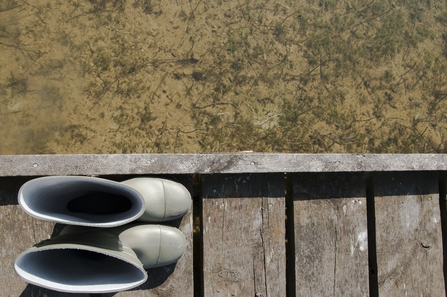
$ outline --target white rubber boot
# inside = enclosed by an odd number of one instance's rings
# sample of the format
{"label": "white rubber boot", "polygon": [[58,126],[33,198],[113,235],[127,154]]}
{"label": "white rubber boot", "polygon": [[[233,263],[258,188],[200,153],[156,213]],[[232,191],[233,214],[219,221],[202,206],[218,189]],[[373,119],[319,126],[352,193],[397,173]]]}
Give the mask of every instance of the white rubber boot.
{"label": "white rubber boot", "polygon": [[179,218],[187,212],[191,203],[191,197],[187,189],[182,185],[173,181],[155,178],[135,178],[121,183],[100,178],[76,176],[55,176],[34,179],[24,184],[19,191],[18,202],[25,212],[36,218],[64,224],[98,227],[113,227],[123,225],[138,219],[144,222],[161,222]]}
{"label": "white rubber boot", "polygon": [[173,220],[181,217],[185,215],[191,205],[191,196],[188,190],[181,184],[170,180],[155,178],[134,178],[121,183],[138,191],[142,196],[145,202],[145,210],[142,215],[138,220],[142,222],[160,222]]}
{"label": "white rubber boot", "polygon": [[130,225],[107,229],[89,228],[74,226],[68,226],[62,231],[61,235],[42,242],[27,250],[18,256],[15,263],[15,269],[18,275],[26,281],[35,285],[61,292],[82,293],[103,293],[123,291],[139,286],[147,280],[147,274],[145,269],[167,265],[176,262],[183,254],[186,248],[186,241],[184,235],[176,228],[158,225]]}

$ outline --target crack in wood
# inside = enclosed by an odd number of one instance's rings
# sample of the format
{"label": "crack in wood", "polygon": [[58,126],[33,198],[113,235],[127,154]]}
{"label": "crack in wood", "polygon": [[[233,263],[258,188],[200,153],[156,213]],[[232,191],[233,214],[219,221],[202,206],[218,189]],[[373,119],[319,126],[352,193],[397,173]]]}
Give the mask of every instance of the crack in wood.
{"label": "crack in wood", "polygon": [[[267,264],[266,255],[267,251],[265,246],[264,235],[264,207],[261,207],[261,226],[260,233],[262,249],[263,257],[263,264],[264,280],[264,284],[266,295],[267,297],[268,295],[268,289],[267,280],[268,276],[267,271]],[[264,201],[265,198],[262,198],[261,204],[263,205]]]}

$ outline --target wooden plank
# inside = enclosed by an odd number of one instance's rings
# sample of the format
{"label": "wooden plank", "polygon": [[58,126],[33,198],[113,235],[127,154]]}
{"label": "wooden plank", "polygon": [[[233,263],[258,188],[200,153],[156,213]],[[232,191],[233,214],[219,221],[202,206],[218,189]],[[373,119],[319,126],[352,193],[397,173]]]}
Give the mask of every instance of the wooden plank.
{"label": "wooden plank", "polygon": [[293,175],[293,191],[295,258],[296,296],[369,296],[368,251],[366,201],[366,188],[364,175],[357,173],[302,173]]}
{"label": "wooden plank", "polygon": [[407,172],[405,173],[385,173],[377,174],[374,179],[377,257],[379,296],[445,296],[443,270],[442,239],[437,172]]}
{"label": "wooden plank", "polygon": [[[14,270],[14,263],[17,256],[26,249],[43,240],[49,238],[53,234],[58,234],[60,231],[60,226],[48,222],[37,220],[25,214],[19,206],[17,198],[18,190],[29,178],[22,177],[8,178],[0,178],[0,239],[2,252],[0,255],[0,282],[2,285],[1,296],[46,296],[50,297],[61,296],[76,296],[72,294],[65,294],[42,288],[28,284],[17,275]],[[89,296],[85,294],[78,294],[77,296]]]}
{"label": "wooden plank", "polygon": [[205,175],[202,180],[203,210],[203,244],[204,296],[285,296],[286,292],[285,247],[285,217],[284,174],[239,174],[237,175]]}
{"label": "wooden plank", "polygon": [[447,166],[447,154],[388,154],[384,155],[376,154],[361,155],[351,154],[289,154],[259,153],[236,153],[234,154],[160,154],[84,155],[34,155],[0,156],[0,176],[78,175],[149,174],[240,173],[259,173],[310,172],[362,172],[385,171],[408,171],[423,170],[427,171],[446,170]]}

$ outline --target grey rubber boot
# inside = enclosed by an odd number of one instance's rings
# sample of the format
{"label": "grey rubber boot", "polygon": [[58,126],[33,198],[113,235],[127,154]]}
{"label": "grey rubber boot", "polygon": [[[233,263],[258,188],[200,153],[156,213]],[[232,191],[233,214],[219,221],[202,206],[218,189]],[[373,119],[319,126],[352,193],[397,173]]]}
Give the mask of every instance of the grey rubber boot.
{"label": "grey rubber boot", "polygon": [[138,191],[142,196],[145,202],[145,210],[142,215],[138,220],[142,222],[160,222],[173,220],[181,217],[185,215],[191,205],[191,196],[188,190],[181,184],[170,180],[155,178],[134,178],[121,183]]}
{"label": "grey rubber boot", "polygon": [[62,231],[60,236],[44,241],[25,251],[17,257],[15,264],[15,269],[18,275],[28,282],[39,286],[61,292],[82,293],[102,293],[123,291],[139,286],[147,280],[147,274],[145,269],[166,265],[176,262],[183,254],[186,248],[186,241],[184,235],[176,228],[158,225],[131,225],[105,229],[90,228],[75,226],[68,226]]}
{"label": "grey rubber boot", "polygon": [[144,222],[161,222],[179,218],[187,212],[191,203],[191,197],[187,189],[182,185],[173,181],[155,178],[136,178],[123,182],[116,182],[100,178],[76,176],[53,176],[33,179],[24,184],[19,191],[18,202],[25,212],[36,218],[65,224],[98,227],[113,227],[123,225],[138,219]]}

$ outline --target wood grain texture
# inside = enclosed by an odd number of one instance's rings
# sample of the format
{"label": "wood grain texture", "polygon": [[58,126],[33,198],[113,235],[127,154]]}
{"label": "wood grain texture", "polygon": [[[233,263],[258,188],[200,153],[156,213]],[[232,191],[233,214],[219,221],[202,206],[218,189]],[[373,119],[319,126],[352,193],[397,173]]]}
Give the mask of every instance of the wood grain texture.
{"label": "wood grain texture", "polygon": [[315,172],[362,172],[385,171],[445,170],[447,166],[447,154],[312,154],[248,153],[233,153],[231,154],[119,154],[101,155],[97,154],[63,155],[34,155],[0,156],[0,176],[79,175],[154,174],[165,174],[254,173]]}
{"label": "wood grain texture", "polygon": [[428,172],[408,172],[404,173],[381,173],[374,176],[377,256],[379,296],[445,296],[443,271],[442,238],[440,215],[438,184],[437,174]]}
{"label": "wood grain texture", "polygon": [[285,250],[285,221],[284,174],[241,174],[239,175],[204,175],[202,180],[203,210],[203,244],[204,296],[285,296],[286,291]]}
{"label": "wood grain texture", "polygon": [[355,173],[305,173],[293,175],[293,195],[294,221],[296,296],[369,296],[368,255],[367,228],[366,199],[366,188],[363,174]]}

